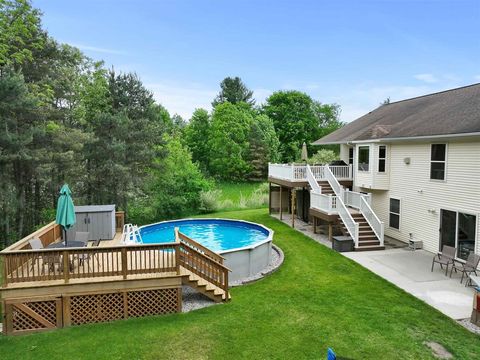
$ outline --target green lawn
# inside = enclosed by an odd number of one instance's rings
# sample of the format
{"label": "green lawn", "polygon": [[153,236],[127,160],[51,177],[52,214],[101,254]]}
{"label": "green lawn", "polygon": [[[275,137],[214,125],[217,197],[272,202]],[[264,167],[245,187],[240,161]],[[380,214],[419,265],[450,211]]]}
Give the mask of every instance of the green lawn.
{"label": "green lawn", "polygon": [[275,230],[274,240],[285,252],[285,262],[277,272],[254,284],[232,289],[232,302],[187,313],[68,328],[46,333],[15,337],[0,337],[0,350],[2,359],[165,359],[325,359],[326,349],[331,345],[339,356],[358,359],[433,359],[430,350],[424,345],[423,341],[436,341],[453,353],[456,359],[478,359],[480,347],[480,339],[434,309],[346,258],[315,242],[269,216],[266,209],[259,209],[215,214],[222,217],[237,218],[259,222]]}

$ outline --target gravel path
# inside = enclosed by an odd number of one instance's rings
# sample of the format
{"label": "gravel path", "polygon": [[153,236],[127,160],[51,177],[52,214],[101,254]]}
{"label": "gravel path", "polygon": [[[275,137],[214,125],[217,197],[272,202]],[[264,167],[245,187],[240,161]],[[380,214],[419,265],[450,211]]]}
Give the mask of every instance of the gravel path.
{"label": "gravel path", "polygon": [[467,318],[467,319],[458,320],[457,322],[464,327],[470,331],[476,334],[480,335],[480,327],[469,321],[471,320]]}
{"label": "gravel path", "polygon": [[[182,286],[182,312],[186,312],[223,303],[216,303],[204,295],[187,286]],[[270,265],[265,268],[260,272],[250,277],[231,283],[229,287],[234,287],[244,285],[259,280],[275,271],[280,267],[284,260],[284,255],[282,250],[277,246],[272,244],[272,251]]]}

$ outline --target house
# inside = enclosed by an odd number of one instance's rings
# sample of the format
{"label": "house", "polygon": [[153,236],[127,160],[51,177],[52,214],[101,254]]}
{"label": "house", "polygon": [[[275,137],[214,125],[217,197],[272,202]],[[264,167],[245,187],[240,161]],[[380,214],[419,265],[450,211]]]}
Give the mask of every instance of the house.
{"label": "house", "polygon": [[[425,250],[438,252],[444,244],[457,247],[457,257],[464,260],[472,250],[480,254],[480,128],[480,84],[467,86],[383,105],[340,129],[314,142],[318,145],[340,144],[340,157],[348,166],[339,166],[271,165],[269,175],[272,190],[271,201],[271,210],[290,211],[296,207],[305,205],[296,199],[294,204],[285,195],[278,197],[279,192],[293,194],[299,190],[303,197],[306,189],[310,188],[309,219],[316,225],[318,221],[327,222],[331,231],[331,226],[337,224],[343,232],[354,239],[356,250],[382,248],[384,235],[406,242],[411,240],[421,241]],[[289,166],[297,169],[291,171],[293,175],[289,177],[286,170]],[[306,174],[303,179],[309,183],[299,181],[302,171]],[[278,170],[283,167],[283,176]],[[286,199],[290,205],[285,207]]]}

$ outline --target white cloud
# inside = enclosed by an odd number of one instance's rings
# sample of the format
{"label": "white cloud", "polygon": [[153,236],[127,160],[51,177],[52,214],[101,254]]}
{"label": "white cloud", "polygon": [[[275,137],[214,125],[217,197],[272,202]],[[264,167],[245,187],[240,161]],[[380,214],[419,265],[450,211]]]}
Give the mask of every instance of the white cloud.
{"label": "white cloud", "polygon": [[423,81],[427,83],[435,83],[439,81],[438,79],[435,75],[428,73],[421,73],[423,74],[418,74],[414,75],[414,78],[418,80]]}
{"label": "white cloud", "polygon": [[193,112],[196,108],[203,108],[210,111],[211,107],[211,103],[217,93],[217,90],[206,88],[198,84],[172,84],[168,82],[163,83],[145,84],[145,86],[153,92],[156,101],[164,106],[172,115],[176,113],[186,120],[190,119]]}
{"label": "white cloud", "polygon": [[128,54],[124,51],[106,48],[90,46],[88,45],[78,44],[67,42],[65,42],[72,46],[76,47],[81,50],[88,51],[96,52],[99,53],[112,54],[123,55]]}

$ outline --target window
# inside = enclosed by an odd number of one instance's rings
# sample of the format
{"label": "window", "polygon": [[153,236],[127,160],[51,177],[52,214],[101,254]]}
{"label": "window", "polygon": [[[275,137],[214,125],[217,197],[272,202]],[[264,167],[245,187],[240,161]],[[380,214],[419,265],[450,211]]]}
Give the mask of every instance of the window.
{"label": "window", "polygon": [[440,252],[444,245],[448,245],[457,248],[457,258],[465,260],[467,259],[469,254],[475,250],[477,220],[475,215],[449,210],[441,209],[440,220]]}
{"label": "window", "polygon": [[361,171],[369,171],[369,146],[360,146],[358,152],[358,170]]}
{"label": "window", "polygon": [[386,146],[382,145],[384,146],[379,146],[379,151],[378,168],[378,172],[385,172],[386,164]]}
{"label": "window", "polygon": [[352,146],[350,149],[349,147],[349,164],[353,164],[354,156],[354,150]]}
{"label": "window", "polygon": [[399,229],[400,221],[400,200],[398,199],[390,198],[389,220],[389,226],[392,228]]}
{"label": "window", "polygon": [[431,162],[430,175],[430,179],[437,180],[445,180],[446,158],[446,144],[431,144]]}

